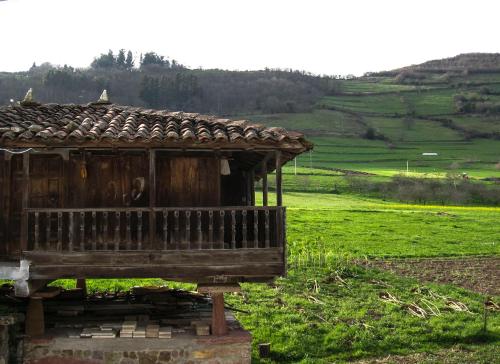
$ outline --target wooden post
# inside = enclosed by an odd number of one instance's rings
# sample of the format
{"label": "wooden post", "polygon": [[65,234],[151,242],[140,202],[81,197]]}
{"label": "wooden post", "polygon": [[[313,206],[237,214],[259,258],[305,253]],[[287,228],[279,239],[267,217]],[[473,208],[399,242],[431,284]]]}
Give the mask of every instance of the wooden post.
{"label": "wooden post", "polygon": [[249,173],[249,178],[250,196],[250,201],[249,205],[251,206],[255,206],[255,174],[253,168]]}
{"label": "wooden post", "polygon": [[28,215],[26,210],[29,205],[29,196],[30,182],[29,178],[30,164],[30,156],[29,152],[23,153],[23,180],[22,201],[21,224],[21,231],[20,238],[21,236],[20,249],[21,253],[28,249]]}
{"label": "wooden post", "polygon": [[153,210],[154,207],[156,207],[156,153],[154,149],[150,149],[149,152],[149,205],[150,209],[149,214],[149,231],[150,249],[156,249],[156,214]]}
{"label": "wooden post", "polygon": [[4,166],[5,170],[4,177],[4,196],[5,200],[4,209],[4,237],[6,246],[5,251],[6,255],[8,256],[10,252],[10,242],[11,244],[10,235],[10,211],[11,193],[12,195],[11,186],[11,175],[12,171],[11,164],[11,160],[12,154],[10,153],[4,152],[4,159],[5,161]]}
{"label": "wooden post", "polygon": [[282,180],[281,159],[281,153],[280,151],[276,151],[275,157],[276,167],[276,196],[277,206],[282,206]]}
{"label": "wooden post", "polygon": [[226,335],[228,332],[227,324],[226,322],[224,308],[224,292],[215,292],[211,294],[212,300],[212,334],[217,336]]}
{"label": "wooden post", "polygon": [[263,202],[263,206],[268,206],[268,188],[267,169],[267,155],[262,163],[262,171],[261,169],[262,177],[262,184]]}
{"label": "wooden post", "polygon": [[26,315],[25,331],[28,336],[40,336],[44,334],[44,325],[45,327],[44,317],[43,298],[39,297],[30,297]]}

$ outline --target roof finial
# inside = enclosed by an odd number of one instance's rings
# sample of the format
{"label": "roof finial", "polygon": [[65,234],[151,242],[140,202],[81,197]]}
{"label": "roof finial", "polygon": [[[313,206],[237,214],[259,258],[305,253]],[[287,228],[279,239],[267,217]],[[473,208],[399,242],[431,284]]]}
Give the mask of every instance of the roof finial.
{"label": "roof finial", "polygon": [[27,92],[23,100],[24,103],[32,103],[33,101],[33,91],[31,87]]}
{"label": "roof finial", "polygon": [[31,87],[27,92],[24,98],[20,103],[22,106],[37,105],[39,104],[33,100],[33,91]]}
{"label": "roof finial", "polygon": [[105,88],[100,96],[99,101],[98,99],[97,103],[109,103],[109,98],[107,92],[107,91]]}

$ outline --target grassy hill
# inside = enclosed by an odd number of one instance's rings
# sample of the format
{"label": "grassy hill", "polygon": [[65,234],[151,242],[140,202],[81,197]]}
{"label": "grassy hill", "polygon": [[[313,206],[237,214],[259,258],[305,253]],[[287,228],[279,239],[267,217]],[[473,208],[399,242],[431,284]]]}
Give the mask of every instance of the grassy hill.
{"label": "grassy hill", "polygon": [[[500,54],[469,54],[392,71],[373,74],[354,79],[340,80],[339,90],[335,95],[322,97],[309,113],[254,115],[244,115],[252,120],[302,131],[314,141],[316,146],[312,154],[299,157],[298,166],[318,168],[342,168],[388,176],[406,172],[407,162],[411,174],[442,176],[449,174],[465,173],[476,179],[500,177]],[[422,156],[424,152],[436,152],[438,156]]]}

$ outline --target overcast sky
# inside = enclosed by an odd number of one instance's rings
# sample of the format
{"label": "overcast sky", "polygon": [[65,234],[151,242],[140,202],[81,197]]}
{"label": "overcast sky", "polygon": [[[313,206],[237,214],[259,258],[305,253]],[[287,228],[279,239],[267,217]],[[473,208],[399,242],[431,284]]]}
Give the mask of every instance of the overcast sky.
{"label": "overcast sky", "polygon": [[35,62],[39,64],[46,61],[60,65],[67,64],[79,67],[87,67],[95,56],[108,50],[131,49],[138,56],[141,52],[154,51],[192,67],[234,69],[290,68],[304,70],[319,74],[361,74],[368,71],[385,70],[468,52],[500,52],[500,31],[498,20],[500,12],[500,1],[416,0],[334,0],[308,0],[302,1],[282,0],[175,0],[8,0],[0,2],[0,71],[26,70]]}

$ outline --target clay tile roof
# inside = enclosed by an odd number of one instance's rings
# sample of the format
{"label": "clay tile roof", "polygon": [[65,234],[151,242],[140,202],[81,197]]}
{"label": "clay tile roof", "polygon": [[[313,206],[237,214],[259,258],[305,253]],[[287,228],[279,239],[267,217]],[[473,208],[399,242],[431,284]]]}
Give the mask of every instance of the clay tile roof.
{"label": "clay tile roof", "polygon": [[282,128],[267,127],[244,120],[231,120],[203,114],[148,109],[110,104],[65,105],[53,104],[22,105],[0,107],[0,143],[11,146],[21,145],[26,146],[71,146],[84,145],[119,146],[124,143],[137,143],[173,147],[197,146],[217,148],[221,146],[247,149],[261,146],[285,150],[293,154],[297,154],[312,148],[312,144],[306,140],[302,134],[288,131]]}

